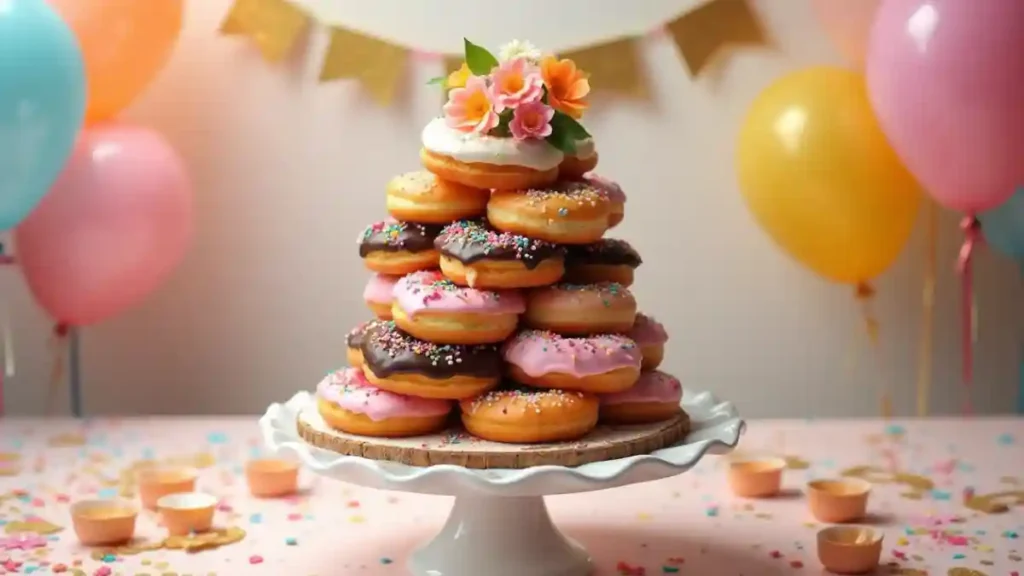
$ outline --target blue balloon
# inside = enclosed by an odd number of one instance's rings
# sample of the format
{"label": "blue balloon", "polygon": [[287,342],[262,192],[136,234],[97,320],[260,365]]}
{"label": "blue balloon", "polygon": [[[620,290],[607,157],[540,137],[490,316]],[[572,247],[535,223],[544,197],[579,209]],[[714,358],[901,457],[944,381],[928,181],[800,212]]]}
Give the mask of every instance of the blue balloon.
{"label": "blue balloon", "polygon": [[84,119],[86,84],[83,59],[75,36],[57,13],[53,11],[45,0],[0,0],[0,230],[7,230],[19,224],[45,196],[67,160]]}
{"label": "blue balloon", "polygon": [[1024,186],[1020,186],[1012,197],[1002,205],[992,210],[982,213],[979,217],[986,242],[999,251],[1009,256],[1024,261]]}

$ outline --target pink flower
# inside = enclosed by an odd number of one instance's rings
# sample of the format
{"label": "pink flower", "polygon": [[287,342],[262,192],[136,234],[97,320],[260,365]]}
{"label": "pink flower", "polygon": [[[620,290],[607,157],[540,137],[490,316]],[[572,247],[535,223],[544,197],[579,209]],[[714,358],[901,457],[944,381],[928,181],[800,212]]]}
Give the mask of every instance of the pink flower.
{"label": "pink flower", "polygon": [[532,138],[539,139],[547,138],[552,132],[551,121],[555,113],[554,109],[538,101],[521,103],[514,111],[509,127],[514,139],[523,140]]}
{"label": "pink flower", "polygon": [[446,124],[453,129],[467,133],[486,134],[499,124],[499,113],[501,108],[496,105],[491,96],[485,78],[477,76],[472,76],[467,79],[464,87],[452,89],[449,93],[447,102],[443,108]]}
{"label": "pink flower", "polygon": [[538,68],[526,58],[516,58],[501,63],[491,74],[492,81],[491,86],[493,100],[502,108],[514,108],[527,103],[539,101],[543,94],[543,79]]}

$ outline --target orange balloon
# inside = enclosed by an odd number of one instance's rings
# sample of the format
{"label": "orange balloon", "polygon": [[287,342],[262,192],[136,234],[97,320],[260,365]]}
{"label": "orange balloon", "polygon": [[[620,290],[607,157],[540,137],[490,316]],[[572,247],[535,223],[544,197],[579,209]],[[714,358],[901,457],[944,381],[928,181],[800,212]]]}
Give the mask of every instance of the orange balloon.
{"label": "orange balloon", "polygon": [[168,60],[182,26],[183,16],[183,0],[50,0],[53,7],[66,21],[77,37],[84,59],[87,78],[87,99],[86,122],[90,123],[111,118],[130,104],[155,77]]}

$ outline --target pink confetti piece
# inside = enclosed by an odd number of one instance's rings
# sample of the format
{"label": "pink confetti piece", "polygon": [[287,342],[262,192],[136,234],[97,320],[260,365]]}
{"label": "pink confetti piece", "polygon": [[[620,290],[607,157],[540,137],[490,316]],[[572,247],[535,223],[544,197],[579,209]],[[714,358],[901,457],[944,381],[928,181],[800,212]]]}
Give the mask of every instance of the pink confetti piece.
{"label": "pink confetti piece", "polygon": [[9,550],[28,550],[45,547],[48,541],[46,538],[33,534],[19,534],[14,536],[0,539],[0,549]]}
{"label": "pink confetti piece", "polygon": [[250,564],[261,564],[263,561],[263,557],[258,555],[252,555],[254,556],[250,556],[249,561]]}

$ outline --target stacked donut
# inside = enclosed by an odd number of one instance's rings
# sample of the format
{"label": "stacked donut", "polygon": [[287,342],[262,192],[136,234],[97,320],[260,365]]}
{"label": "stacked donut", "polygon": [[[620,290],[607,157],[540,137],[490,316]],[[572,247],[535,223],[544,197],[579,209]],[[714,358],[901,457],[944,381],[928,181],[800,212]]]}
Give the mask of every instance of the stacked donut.
{"label": "stacked donut", "polygon": [[592,174],[598,157],[591,140],[578,142],[572,157],[547,144],[456,132],[437,119],[424,129],[421,159],[426,169],[397,176],[386,185],[386,205],[390,218],[368,226],[358,238],[360,256],[372,274],[364,290],[365,302],[376,318],[351,330],[347,342],[348,367],[328,375],[318,388],[318,409],[328,425],[343,432],[376,437],[414,436],[441,431],[456,410],[468,433],[490,441],[518,443],[573,441],[586,435],[600,422],[616,425],[650,423],[678,416],[682,391],[678,379],[657,370],[668,334],[656,320],[639,312],[630,288],[642,259],[628,242],[603,236],[623,219],[625,196],[617,184]]}

